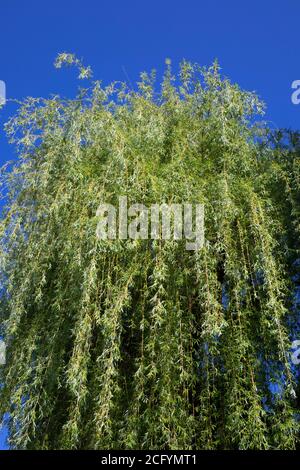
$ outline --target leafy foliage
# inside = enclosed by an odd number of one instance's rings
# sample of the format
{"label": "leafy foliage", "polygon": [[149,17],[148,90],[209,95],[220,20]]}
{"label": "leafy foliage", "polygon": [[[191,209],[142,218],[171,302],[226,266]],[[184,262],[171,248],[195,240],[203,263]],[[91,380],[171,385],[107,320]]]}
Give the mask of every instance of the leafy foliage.
{"label": "leafy foliage", "polygon": [[[81,89],[75,100],[28,98],[7,126],[8,134],[18,150],[19,160],[1,173],[2,196],[8,201],[0,221],[1,327],[7,343],[7,365],[1,369],[0,412],[9,422],[11,447],[26,449],[81,448],[104,449],[292,449],[296,447],[297,431],[294,383],[288,354],[289,346],[288,328],[290,287],[285,258],[290,245],[283,236],[287,219],[282,216],[281,194],[273,188],[280,176],[280,161],[275,158],[283,152],[267,141],[267,128],[255,124],[255,116],[262,113],[263,106],[254,94],[243,91],[220,76],[218,63],[206,69],[183,61],[178,77],[174,77],[168,60],[161,88],[156,87],[155,73],[142,74],[136,90],[117,82],[105,87],[95,80],[88,89]],[[205,247],[197,252],[186,251],[182,241],[98,240],[95,235],[97,222],[96,211],[100,202],[117,204],[119,195],[126,195],[129,201],[145,203],[205,203]],[[70,54],[61,54],[56,62],[57,68],[64,64],[78,66],[80,78],[90,77],[92,71]],[[274,394],[269,382],[278,387],[280,391]]]}

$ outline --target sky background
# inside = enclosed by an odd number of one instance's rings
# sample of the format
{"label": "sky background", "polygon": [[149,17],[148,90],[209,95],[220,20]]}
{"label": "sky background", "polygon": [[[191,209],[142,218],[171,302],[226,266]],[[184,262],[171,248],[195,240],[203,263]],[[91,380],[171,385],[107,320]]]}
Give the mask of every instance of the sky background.
{"label": "sky background", "polygon": [[[133,83],[139,79],[139,72],[155,68],[161,73],[166,58],[170,58],[175,69],[183,58],[204,65],[210,65],[214,59],[218,58],[224,74],[245,89],[257,92],[267,106],[266,118],[272,128],[284,127],[299,129],[300,105],[293,105],[291,101],[291,85],[294,80],[300,80],[300,0],[253,0],[246,2],[235,0],[154,0],[150,2],[131,0],[102,1],[98,0],[0,0],[0,79],[6,82],[7,98],[21,99],[27,96],[48,96],[53,93],[71,97],[76,93],[78,83],[75,79],[76,72],[71,70],[55,70],[52,64],[59,52],[73,52],[94,70],[94,78],[103,80],[104,85],[113,80],[129,80]],[[14,149],[8,145],[3,130],[3,124],[15,111],[15,104],[8,102],[0,112],[0,165],[15,157]],[[5,439],[6,430],[0,432],[0,449],[6,449]]]}

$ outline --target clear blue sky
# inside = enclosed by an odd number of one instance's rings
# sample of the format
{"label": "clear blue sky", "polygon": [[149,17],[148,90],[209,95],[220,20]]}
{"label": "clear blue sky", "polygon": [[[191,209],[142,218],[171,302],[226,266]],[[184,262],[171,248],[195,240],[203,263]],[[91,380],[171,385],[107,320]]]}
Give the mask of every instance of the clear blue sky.
{"label": "clear blue sky", "polygon": [[[300,0],[253,0],[246,2],[235,0],[154,0],[150,2],[131,0],[102,1],[98,0],[9,0],[0,4],[0,79],[6,82],[8,98],[21,98],[27,96],[47,96],[52,93],[59,93],[66,96],[72,96],[77,88],[74,79],[74,72],[54,69],[52,65],[57,54],[62,51],[73,52],[93,67],[95,77],[108,82],[112,80],[125,80],[123,66],[132,82],[138,79],[139,72],[153,68],[162,69],[166,57],[171,58],[174,66],[183,58],[205,65],[209,64],[217,57],[225,74],[246,89],[255,90],[266,103],[268,108],[267,117],[273,123],[273,127],[286,127],[299,128],[300,105],[296,106],[291,103],[291,82],[300,78],[299,30],[300,14]],[[0,131],[0,164],[12,158],[13,154]],[[0,113],[0,127],[13,111],[13,105],[9,103]],[[0,448],[4,448],[3,435],[0,431]]]}

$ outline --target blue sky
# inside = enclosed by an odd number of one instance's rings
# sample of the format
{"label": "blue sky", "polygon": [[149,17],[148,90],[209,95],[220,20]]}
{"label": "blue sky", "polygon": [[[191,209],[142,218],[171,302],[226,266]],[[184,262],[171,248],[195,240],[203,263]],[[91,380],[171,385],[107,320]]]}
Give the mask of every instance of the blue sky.
{"label": "blue sky", "polygon": [[[95,77],[101,79],[106,83],[112,80],[124,80],[137,81],[140,71],[153,69],[162,70],[165,58],[171,58],[174,67],[183,58],[205,65],[209,64],[217,57],[224,73],[243,88],[257,92],[267,105],[267,118],[273,127],[285,127],[299,129],[300,107],[291,103],[291,83],[300,78],[299,32],[300,0],[253,0],[246,2],[235,0],[165,0],[146,2],[131,0],[100,1],[96,0],[9,0],[0,4],[0,80],[6,81],[7,97],[20,99],[26,96],[48,96],[52,93],[59,93],[65,96],[73,96],[76,90],[75,72],[53,69],[53,62],[58,53],[64,51],[73,52],[93,68]],[[0,113],[0,164],[14,157],[13,150],[7,144],[2,131],[4,121],[12,114],[15,108],[10,102]],[[4,434],[0,432],[0,449],[5,447]]]}

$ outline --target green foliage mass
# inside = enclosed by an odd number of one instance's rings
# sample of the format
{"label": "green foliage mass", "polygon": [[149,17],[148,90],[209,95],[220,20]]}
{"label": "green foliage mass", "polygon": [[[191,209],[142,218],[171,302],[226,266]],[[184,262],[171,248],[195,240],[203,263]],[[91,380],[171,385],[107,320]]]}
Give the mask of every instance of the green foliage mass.
{"label": "green foliage mass", "polygon": [[[220,75],[218,64],[205,69],[184,61],[176,78],[168,61],[161,87],[156,86],[155,73],[143,73],[135,90],[118,81],[106,87],[93,80],[90,88],[81,89],[75,100],[27,98],[6,128],[18,152],[18,160],[1,171],[1,191],[7,202],[0,219],[1,331],[7,341],[7,365],[0,370],[0,413],[8,421],[11,447],[25,449],[292,449],[297,446],[296,395],[289,357],[290,271],[297,252],[298,223],[297,192],[299,160],[291,160],[281,145],[270,142],[268,129],[254,121],[264,108],[255,95],[244,91]],[[185,250],[185,241],[101,240],[96,238],[97,208],[103,202],[117,205],[120,194],[133,203],[203,203],[205,207],[205,247],[195,252]],[[64,64],[78,66],[80,78],[90,77],[92,71],[70,54],[61,54],[56,62],[57,68]],[[270,391],[270,383],[279,388],[278,394]],[[285,166],[279,157],[285,154]]]}

